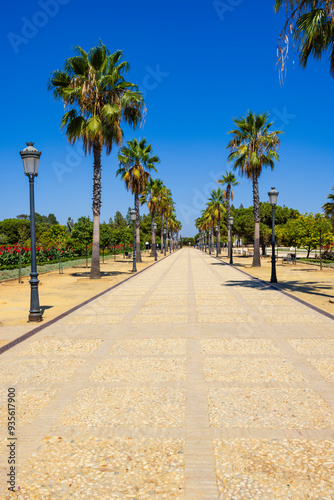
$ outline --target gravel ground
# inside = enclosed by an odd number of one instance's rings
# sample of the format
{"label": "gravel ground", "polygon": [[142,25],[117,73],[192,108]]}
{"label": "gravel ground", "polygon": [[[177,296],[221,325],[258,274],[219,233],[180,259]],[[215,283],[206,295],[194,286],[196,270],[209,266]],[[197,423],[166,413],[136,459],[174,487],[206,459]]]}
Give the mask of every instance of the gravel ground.
{"label": "gravel ground", "polygon": [[[289,500],[332,500],[334,496],[333,470],[334,466],[334,356],[333,323],[328,319],[198,251],[184,249],[138,275],[8,351],[0,359],[0,461],[1,499],[47,500],[60,499],[144,500],[154,498],[170,500]],[[9,386],[16,387],[18,471],[15,494],[5,489],[7,466],[7,395]]]}

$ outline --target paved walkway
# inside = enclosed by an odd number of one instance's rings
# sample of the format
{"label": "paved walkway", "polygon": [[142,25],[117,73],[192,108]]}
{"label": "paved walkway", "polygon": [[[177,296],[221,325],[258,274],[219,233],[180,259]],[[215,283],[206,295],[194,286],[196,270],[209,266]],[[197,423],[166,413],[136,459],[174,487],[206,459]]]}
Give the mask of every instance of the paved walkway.
{"label": "paved walkway", "polygon": [[[0,416],[2,498],[53,499],[76,498],[110,500],[137,499],[233,500],[312,499],[330,500],[334,498],[334,322],[276,291],[197,250],[185,248],[4,353],[0,358],[1,401]],[[16,389],[17,438],[15,448],[18,467],[16,482],[17,493],[8,495],[4,489],[8,471],[7,394],[9,386]]]}

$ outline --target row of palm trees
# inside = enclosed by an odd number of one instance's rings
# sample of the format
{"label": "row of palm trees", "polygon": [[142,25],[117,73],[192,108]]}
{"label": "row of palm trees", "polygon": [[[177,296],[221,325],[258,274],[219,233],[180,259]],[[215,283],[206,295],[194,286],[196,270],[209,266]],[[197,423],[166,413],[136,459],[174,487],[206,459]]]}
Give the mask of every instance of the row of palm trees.
{"label": "row of palm trees", "polygon": [[[260,210],[259,179],[264,167],[274,168],[274,161],[280,160],[277,151],[280,144],[279,136],[282,132],[277,130],[271,131],[272,122],[269,122],[269,113],[255,114],[248,110],[248,115],[233,120],[235,128],[229,132],[232,137],[227,146],[230,151],[228,161],[233,163],[233,169],[238,170],[240,174],[252,181],[253,195],[254,225],[254,240],[253,267],[261,267],[260,252]],[[216,222],[219,228],[224,212],[227,217],[228,240],[230,244],[230,228],[229,224],[230,210],[230,201],[233,197],[232,187],[238,184],[233,172],[226,172],[226,175],[216,182],[227,187],[224,192],[220,189],[213,190],[207,204],[207,208],[202,212],[202,216],[194,222],[198,229],[214,228]],[[218,253],[220,251],[220,229],[217,236]]]}
{"label": "row of palm trees", "polygon": [[[100,279],[100,254],[99,250],[100,234],[101,188],[101,158],[103,150],[109,156],[114,146],[122,147],[124,133],[121,125],[126,124],[134,129],[143,122],[146,111],[143,96],[137,85],[127,80],[125,76],[130,69],[129,62],[122,60],[122,50],[111,53],[101,41],[87,53],[79,46],[75,48],[75,55],[66,59],[63,69],[52,72],[49,81],[49,87],[55,98],[63,102],[66,110],[62,118],[61,125],[70,143],[74,144],[78,141],[82,141],[85,154],[93,154],[93,241],[90,279]],[[117,174],[124,180],[127,189],[133,193],[135,198],[137,241],[137,258],[140,262],[139,208],[140,196],[146,196],[151,214],[159,211],[163,220],[168,221],[168,227],[175,232],[181,228],[176,218],[170,191],[164,187],[164,194],[157,195],[159,182],[150,180],[150,171],[156,171],[155,165],[161,160],[156,156],[151,156],[152,148],[144,139],[138,141],[134,139],[121,149],[118,155],[120,165]]]}
{"label": "row of palm trees", "polygon": [[214,237],[217,227],[217,242],[218,254],[221,254],[221,224],[226,214],[226,222],[228,238],[228,251],[230,251],[230,225],[229,221],[230,213],[230,201],[233,200],[233,190],[231,188],[239,184],[233,172],[226,172],[226,174],[222,176],[222,178],[217,180],[217,183],[223,186],[226,186],[224,190],[222,188],[214,189],[211,193],[207,203],[206,202],[207,207],[203,210],[200,217],[195,220],[195,225],[199,232],[206,231],[204,232],[209,232],[211,239],[210,243],[213,248],[214,242]]}
{"label": "row of palm trees", "polygon": [[[153,170],[157,172],[156,164],[160,163],[160,158],[157,156],[151,156],[152,150],[152,146],[146,142],[146,139],[138,140],[134,139],[127,142],[127,145],[122,147],[118,154],[119,168],[116,173],[125,183],[126,189],[134,195],[134,206],[136,213],[136,256],[137,262],[141,262],[140,237],[140,219],[139,206],[146,202],[151,216],[151,228],[152,240],[151,255],[153,255],[154,247],[156,242],[154,226],[155,216],[159,214],[161,218],[161,243],[163,240],[163,232],[165,228],[170,237],[170,241],[174,240],[174,235],[178,240],[178,235],[181,228],[181,223],[177,221],[171,191],[166,187],[161,179],[153,179],[149,172]],[[163,252],[163,248],[161,244],[161,253]]]}

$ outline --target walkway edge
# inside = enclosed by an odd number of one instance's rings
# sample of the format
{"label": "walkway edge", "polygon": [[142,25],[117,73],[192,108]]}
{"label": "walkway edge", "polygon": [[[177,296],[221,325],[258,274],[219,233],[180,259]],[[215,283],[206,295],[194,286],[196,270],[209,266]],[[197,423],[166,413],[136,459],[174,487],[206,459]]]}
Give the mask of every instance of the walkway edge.
{"label": "walkway edge", "polygon": [[[229,266],[238,271],[266,286],[278,291],[290,298],[321,314],[334,321],[334,315],[323,310],[299,298],[292,295],[276,286],[271,283],[256,277],[237,267],[233,265],[223,261],[215,256],[211,257],[225,265]],[[1,355],[1,350],[0,353]]]}

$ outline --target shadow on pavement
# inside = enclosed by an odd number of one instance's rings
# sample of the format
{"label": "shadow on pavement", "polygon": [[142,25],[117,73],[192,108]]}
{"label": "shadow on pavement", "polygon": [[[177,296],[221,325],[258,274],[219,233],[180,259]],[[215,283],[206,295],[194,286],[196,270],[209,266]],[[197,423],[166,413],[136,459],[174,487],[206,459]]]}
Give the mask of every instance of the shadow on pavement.
{"label": "shadow on pavement", "polygon": [[[117,276],[118,275],[125,274],[129,274],[128,272],[112,271],[105,271],[107,272],[101,271],[100,274],[101,277]],[[71,273],[70,272],[71,276],[85,278],[89,278],[90,276],[90,271],[84,272],[86,271],[82,272],[77,272]]]}
{"label": "shadow on pavement", "polygon": [[[275,287],[287,292],[297,292],[320,296],[326,297],[330,296],[325,292],[327,291],[332,292],[333,288],[330,284],[321,283],[317,282],[305,282],[301,283],[297,281],[290,281],[288,282],[275,283]],[[239,281],[232,281],[222,284],[222,286],[235,286],[249,288],[259,289],[264,290],[268,290],[272,288],[269,282],[267,287],[263,284],[250,280],[241,280]]]}
{"label": "shadow on pavement", "polygon": [[42,313],[42,317],[44,314],[45,310],[53,308],[53,306],[40,306],[40,309]]}

